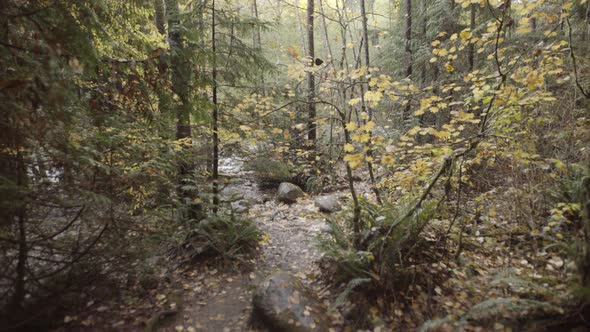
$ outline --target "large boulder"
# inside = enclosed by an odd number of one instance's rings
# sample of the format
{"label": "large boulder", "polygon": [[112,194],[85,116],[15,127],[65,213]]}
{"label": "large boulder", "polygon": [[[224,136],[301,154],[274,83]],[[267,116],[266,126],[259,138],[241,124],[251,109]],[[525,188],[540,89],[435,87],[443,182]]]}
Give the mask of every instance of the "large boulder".
{"label": "large boulder", "polygon": [[257,319],[272,331],[296,332],[327,331],[329,328],[329,321],[326,308],[322,303],[315,293],[305,286],[299,279],[288,273],[284,272],[279,272],[266,278],[256,290],[253,301],[255,318]]}
{"label": "large boulder", "polygon": [[279,186],[277,195],[277,199],[282,202],[287,203],[295,203],[297,199],[304,196],[303,190],[296,185],[288,182],[282,182]]}
{"label": "large boulder", "polygon": [[321,212],[332,213],[337,212],[342,210],[342,208],[338,200],[335,196],[330,195],[326,196],[320,197],[315,200],[315,204],[319,209]]}

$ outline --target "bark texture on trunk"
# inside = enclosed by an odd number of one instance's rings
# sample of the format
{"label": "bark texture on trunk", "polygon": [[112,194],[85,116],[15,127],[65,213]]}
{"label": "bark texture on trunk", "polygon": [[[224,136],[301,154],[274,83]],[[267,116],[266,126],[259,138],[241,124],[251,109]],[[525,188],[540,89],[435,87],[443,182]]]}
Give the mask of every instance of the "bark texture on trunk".
{"label": "bark texture on trunk", "polygon": [[154,0],[155,14],[156,27],[157,27],[159,33],[163,35],[166,35],[166,29],[165,25],[166,21],[166,7],[164,1],[165,0]]}
{"label": "bark texture on trunk", "polygon": [[[407,65],[405,75],[408,78],[410,78],[413,72],[413,57],[411,44],[412,40],[412,0],[405,0],[406,19],[405,34],[405,49]],[[408,102],[403,112],[403,118],[404,122],[410,118],[411,104],[412,103]]]}
{"label": "bark texture on trunk", "polygon": [[[309,71],[307,74],[308,90],[307,103],[308,101],[308,139],[313,148],[317,137],[315,120],[316,116],[315,93],[315,77],[313,72]],[[307,41],[308,57],[310,62],[310,66],[313,67],[315,59],[314,30],[314,0],[308,0],[307,5]]]}

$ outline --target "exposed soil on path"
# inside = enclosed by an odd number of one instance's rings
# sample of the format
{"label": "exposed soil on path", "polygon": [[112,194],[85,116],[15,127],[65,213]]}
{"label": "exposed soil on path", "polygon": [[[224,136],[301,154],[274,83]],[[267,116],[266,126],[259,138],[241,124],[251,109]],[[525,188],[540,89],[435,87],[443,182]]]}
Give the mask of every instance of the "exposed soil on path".
{"label": "exposed soil on path", "polygon": [[174,322],[160,331],[225,331],[257,331],[250,322],[252,307],[251,301],[255,287],[267,275],[279,270],[292,273],[313,289],[321,296],[328,297],[329,293],[318,279],[320,274],[316,263],[321,255],[315,244],[315,238],[325,226],[325,216],[314,206],[313,197],[304,197],[296,203],[288,205],[274,200],[274,191],[261,192],[254,183],[246,179],[252,178],[250,174],[241,171],[237,173],[225,173],[235,179],[223,191],[227,196],[241,195],[247,200],[254,203],[247,213],[248,217],[256,221],[257,225],[264,234],[264,239],[260,246],[260,253],[252,262],[253,270],[244,272],[229,268],[222,272],[204,266],[200,271],[191,272],[198,278],[192,282],[195,286],[186,293],[182,314]]}

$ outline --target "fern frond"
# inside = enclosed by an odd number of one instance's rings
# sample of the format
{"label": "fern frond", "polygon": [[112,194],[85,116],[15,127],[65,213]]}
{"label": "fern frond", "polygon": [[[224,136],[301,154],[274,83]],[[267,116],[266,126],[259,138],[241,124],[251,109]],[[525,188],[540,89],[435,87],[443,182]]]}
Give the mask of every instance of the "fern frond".
{"label": "fern frond", "polygon": [[371,282],[371,278],[356,278],[349,281],[346,288],[345,288],[343,292],[341,292],[335,301],[333,305],[333,308],[337,308],[343,304],[354,289],[361,285]]}

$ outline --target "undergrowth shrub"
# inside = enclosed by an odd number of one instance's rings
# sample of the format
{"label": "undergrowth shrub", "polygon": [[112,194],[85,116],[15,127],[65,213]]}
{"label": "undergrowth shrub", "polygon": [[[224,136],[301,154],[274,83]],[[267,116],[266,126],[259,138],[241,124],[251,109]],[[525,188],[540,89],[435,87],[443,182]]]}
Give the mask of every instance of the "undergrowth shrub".
{"label": "undergrowth shrub", "polygon": [[563,239],[564,234],[573,234],[573,239],[571,245],[567,245],[568,253],[572,260],[576,262],[579,280],[576,280],[577,288],[573,291],[581,300],[586,302],[590,301],[590,174],[588,168],[577,164],[570,164],[563,176],[558,179],[553,187],[549,191],[553,203],[553,207],[550,211],[550,216],[545,231],[558,236],[558,239]]}
{"label": "undergrowth shrub", "polygon": [[241,261],[245,257],[251,254],[256,250],[258,242],[261,240],[262,234],[256,226],[253,220],[244,217],[234,213],[231,211],[223,211],[217,214],[212,214],[208,216],[191,229],[187,239],[181,247],[182,255],[187,259],[193,260],[200,258],[205,258],[220,257],[226,260],[236,260]]}
{"label": "undergrowth shrub", "polygon": [[322,193],[327,186],[332,182],[332,179],[330,175],[326,175],[320,174],[322,175],[313,175],[308,178],[305,183],[305,188],[306,192],[314,194],[318,194]]}
{"label": "undergrowth shrub", "polygon": [[320,235],[319,240],[319,246],[324,254],[323,268],[332,270],[328,273],[336,282],[348,284],[336,305],[341,304],[352,290],[362,286],[368,291],[377,291],[381,293],[389,294],[406,289],[413,282],[420,282],[416,277],[420,274],[416,268],[422,262],[435,260],[442,252],[429,245],[421,234],[428,222],[433,218],[436,211],[437,204],[433,201],[424,202],[422,206],[413,211],[410,203],[397,202],[395,205],[387,203],[381,206],[365,201],[361,201],[362,211],[361,250],[355,249],[352,240],[352,225],[334,220],[328,221],[331,226],[331,231],[329,235]]}
{"label": "undergrowth shrub", "polygon": [[512,298],[499,297],[497,298],[489,299],[475,305],[463,315],[459,318],[452,316],[439,319],[429,320],[422,325],[418,331],[422,332],[433,331],[465,331],[468,324],[489,329],[497,329],[496,326],[506,327],[510,330],[527,331],[548,331],[553,329],[546,329],[538,323],[543,321],[534,321],[532,317],[549,319],[551,317],[557,317],[563,313],[562,309],[556,306],[546,302],[528,299]]}
{"label": "undergrowth shrub", "polygon": [[286,182],[291,181],[294,175],[293,167],[287,163],[281,161],[271,160],[265,157],[260,157],[248,163],[247,168],[255,173],[253,174],[257,180],[260,187],[263,188],[273,188],[282,182]]}
{"label": "undergrowth shrub", "polygon": [[428,320],[422,324],[418,331],[436,331],[447,330],[451,331],[478,330],[498,330],[500,325],[504,329],[516,331],[554,331],[571,330],[567,327],[575,326],[577,322],[573,320],[564,319],[564,303],[559,303],[549,300],[552,290],[545,284],[526,276],[520,277],[516,269],[506,269],[494,275],[488,276],[488,284],[492,287],[502,291],[505,296],[489,298],[473,305],[464,313],[460,315],[448,315],[442,318]]}

